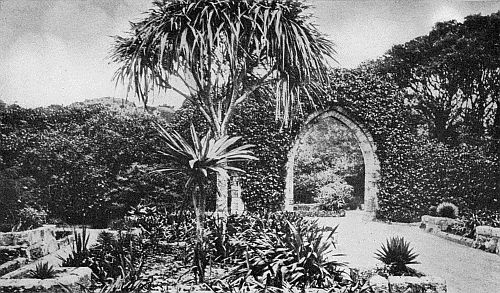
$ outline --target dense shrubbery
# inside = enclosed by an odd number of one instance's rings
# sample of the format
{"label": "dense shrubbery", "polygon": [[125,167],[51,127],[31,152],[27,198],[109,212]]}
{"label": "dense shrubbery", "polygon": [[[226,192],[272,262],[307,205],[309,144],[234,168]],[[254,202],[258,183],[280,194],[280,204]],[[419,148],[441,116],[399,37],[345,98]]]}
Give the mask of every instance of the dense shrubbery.
{"label": "dense shrubbery", "polygon": [[[33,110],[10,107],[1,111],[2,137],[0,166],[11,182],[35,183],[29,192],[19,192],[24,204],[37,208],[45,208],[50,217],[59,217],[70,222],[78,222],[85,218],[104,224],[111,218],[119,216],[142,199],[158,202],[175,202],[182,189],[176,189],[178,179],[171,175],[167,177],[148,173],[148,167],[156,163],[156,147],[149,124],[152,118],[140,116],[126,116],[109,113],[99,108],[88,107],[80,109],[62,108],[37,109]],[[323,109],[341,105],[352,117],[366,126],[377,144],[377,154],[381,162],[381,171],[378,218],[396,221],[415,221],[431,207],[445,201],[456,204],[463,213],[498,211],[500,207],[499,190],[500,175],[499,158],[478,146],[466,144],[450,146],[432,140],[418,133],[418,118],[404,102],[404,95],[392,84],[364,70],[334,70],[331,75],[331,86],[321,98]],[[272,104],[267,102],[259,93],[236,112],[229,133],[243,136],[242,142],[256,145],[255,154],[260,160],[247,163],[242,167],[248,172],[242,176],[243,199],[249,211],[276,211],[282,208],[285,183],[285,166],[290,149],[306,114],[317,110],[305,104],[290,127],[285,127],[275,120]],[[182,132],[186,132],[192,120],[200,131],[207,128],[202,118],[192,107],[186,106],[176,114],[172,127]],[[12,196],[13,203],[19,201]]]}
{"label": "dense shrubbery", "polygon": [[[2,182],[2,189],[8,190],[8,202],[12,202],[12,211],[22,209],[25,205],[46,209],[50,218],[58,218],[69,223],[86,223],[105,226],[109,220],[123,216],[132,206],[136,205],[142,200],[164,202],[169,201],[175,203],[174,196],[178,193],[175,175],[168,178],[148,171],[156,162],[156,147],[151,124],[156,118],[143,115],[123,115],[111,112],[102,107],[92,106],[79,108],[63,107],[28,109],[12,106],[0,112],[2,143],[0,147],[0,170],[9,180]],[[3,213],[9,212],[2,209]]]}

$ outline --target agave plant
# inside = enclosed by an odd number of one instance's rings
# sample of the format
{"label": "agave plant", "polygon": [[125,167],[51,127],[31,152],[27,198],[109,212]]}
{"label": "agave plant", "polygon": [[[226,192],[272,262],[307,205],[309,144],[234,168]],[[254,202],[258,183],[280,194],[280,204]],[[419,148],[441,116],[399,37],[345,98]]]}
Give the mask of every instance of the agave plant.
{"label": "agave plant", "polygon": [[247,144],[235,147],[236,142],[240,141],[240,137],[233,137],[223,136],[217,139],[213,138],[209,130],[205,136],[200,137],[191,123],[190,129],[192,142],[190,143],[186,140],[176,131],[168,131],[162,126],[157,124],[156,128],[165,145],[165,146],[160,152],[164,157],[175,164],[175,168],[158,169],[157,172],[162,172],[179,171],[185,173],[188,177],[185,187],[186,192],[190,193],[195,212],[196,224],[196,233],[197,237],[195,247],[195,256],[194,258],[196,273],[200,282],[204,282],[204,270],[206,265],[204,261],[202,245],[204,237],[203,233],[205,217],[205,202],[207,194],[207,189],[212,174],[228,179],[228,172],[245,172],[231,164],[256,159],[252,154],[250,149],[254,146]]}
{"label": "agave plant", "polygon": [[48,264],[48,262],[44,262],[44,263],[41,262],[36,265],[34,269],[29,271],[28,275],[30,278],[39,279],[48,279],[53,278],[56,276],[56,272],[53,267],[53,266]]}
{"label": "agave plant", "polygon": [[415,261],[419,254],[414,253],[412,248],[410,248],[409,243],[405,241],[403,237],[393,237],[388,239],[386,245],[382,245],[381,249],[375,253],[375,258],[381,261],[388,266],[389,274],[394,275],[402,275],[415,274],[414,270],[407,267],[407,265],[414,264],[419,264]]}

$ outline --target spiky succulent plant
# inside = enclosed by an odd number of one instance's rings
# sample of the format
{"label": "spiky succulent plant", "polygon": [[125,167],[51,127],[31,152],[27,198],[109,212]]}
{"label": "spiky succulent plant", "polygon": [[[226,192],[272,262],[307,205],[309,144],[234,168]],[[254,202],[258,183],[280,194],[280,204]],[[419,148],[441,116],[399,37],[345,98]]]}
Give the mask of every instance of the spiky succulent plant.
{"label": "spiky succulent plant", "polygon": [[407,265],[414,264],[419,264],[416,260],[418,254],[414,253],[412,248],[410,248],[409,242],[406,242],[403,237],[393,237],[388,239],[386,244],[381,247],[375,254],[375,258],[376,258],[386,264],[388,268],[388,273],[392,275],[411,275],[416,272],[412,269],[407,267]]}

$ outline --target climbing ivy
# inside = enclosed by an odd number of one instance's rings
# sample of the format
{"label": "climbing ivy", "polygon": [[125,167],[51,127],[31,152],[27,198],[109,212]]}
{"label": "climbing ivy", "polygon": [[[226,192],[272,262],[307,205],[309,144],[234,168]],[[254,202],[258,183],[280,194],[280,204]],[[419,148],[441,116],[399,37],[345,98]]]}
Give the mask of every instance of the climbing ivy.
{"label": "climbing ivy", "polygon": [[[406,222],[418,220],[421,215],[427,213],[429,207],[446,200],[455,203],[464,211],[473,211],[487,208],[496,210],[500,209],[499,196],[500,169],[498,158],[484,153],[480,149],[465,145],[452,147],[430,139],[418,131],[419,118],[411,107],[405,104],[405,94],[394,85],[380,77],[361,69],[352,70],[338,69],[332,71],[330,77],[330,87],[312,98],[320,102],[320,106],[314,107],[306,102],[289,127],[285,127],[275,119],[272,103],[267,102],[266,93],[261,92],[241,107],[235,115],[230,129],[231,135],[242,135],[244,142],[256,145],[255,154],[260,160],[246,164],[247,173],[242,176],[243,196],[247,209],[254,211],[258,210],[273,211],[283,208],[287,156],[307,116],[316,111],[340,106],[354,119],[364,125],[374,138],[381,167],[381,178],[379,184],[379,208],[376,216],[381,219]],[[182,110],[175,127],[184,128],[188,121],[200,121],[204,120],[192,110]]]}

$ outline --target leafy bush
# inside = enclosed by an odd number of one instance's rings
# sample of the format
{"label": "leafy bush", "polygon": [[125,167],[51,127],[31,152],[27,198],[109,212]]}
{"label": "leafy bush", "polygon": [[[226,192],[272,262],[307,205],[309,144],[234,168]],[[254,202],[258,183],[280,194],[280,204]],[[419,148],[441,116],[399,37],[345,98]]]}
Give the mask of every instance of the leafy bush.
{"label": "leafy bush", "polygon": [[143,279],[142,275],[144,268],[144,255],[137,261],[133,262],[130,256],[123,256],[118,267],[120,272],[120,275],[114,278],[108,279],[103,285],[97,292],[100,293],[139,293],[144,292],[148,288],[152,281]]}
{"label": "leafy bush", "polygon": [[376,258],[381,261],[387,266],[389,274],[397,276],[404,275],[414,275],[416,271],[406,266],[412,264],[419,264],[415,260],[418,256],[418,254],[413,253],[413,249],[409,247],[409,243],[405,241],[403,237],[393,237],[388,239],[386,245],[382,245],[381,249],[375,253]]}
{"label": "leafy bush", "polygon": [[[126,232],[119,232],[116,238],[112,233],[105,232],[98,235],[98,244],[90,249],[89,258],[89,265],[99,282],[106,284],[109,278],[115,279],[120,278],[124,279],[132,277],[135,280],[137,276],[141,274],[143,264],[146,254],[146,249],[143,245],[140,237]],[[132,275],[130,276],[124,276],[124,273]]]}
{"label": "leafy bush", "polygon": [[40,279],[48,279],[53,278],[56,276],[56,272],[53,267],[53,266],[48,264],[48,262],[39,262],[35,267],[35,268],[29,271],[28,276],[29,278]]}
{"label": "leafy bush", "polygon": [[[86,106],[81,108],[65,107],[55,107],[32,109],[25,109],[18,107],[9,107],[0,112],[0,125],[2,136],[0,147],[0,174],[15,169],[15,175],[5,176],[15,181],[16,185],[9,184],[9,194],[18,190],[17,197],[10,197],[21,209],[25,204],[46,210],[50,218],[60,218],[70,224],[89,224],[103,228],[111,220],[123,217],[131,207],[142,202],[170,202],[176,204],[179,199],[173,195],[178,194],[182,187],[176,176],[165,177],[159,174],[151,174],[149,168],[156,163],[156,149],[151,122],[161,119],[153,116],[129,114],[118,114],[97,106]],[[29,179],[34,182],[29,186],[23,183]]]}
{"label": "leafy bush", "polygon": [[444,203],[439,204],[436,209],[437,215],[441,217],[445,217],[454,219],[458,217],[459,211],[457,206],[451,203],[447,202],[442,202]]}
{"label": "leafy bush", "polygon": [[45,224],[46,224],[46,220],[47,214],[45,211],[36,209],[31,207],[26,207],[19,210],[18,214],[19,224],[16,228],[17,231],[22,230],[34,229],[40,227]]}
{"label": "leafy bush", "polygon": [[97,245],[89,248],[88,243],[89,236],[86,229],[82,228],[82,233],[75,233],[75,240],[71,254],[63,262],[62,266],[69,267],[78,267],[85,266],[91,268],[94,276],[101,285],[101,292],[138,292],[146,286],[145,282],[141,277],[143,271],[144,261],[147,255],[147,248],[143,244],[142,238],[127,232],[119,232],[117,236],[112,233],[104,231],[99,234],[97,238]]}
{"label": "leafy bush", "polygon": [[231,237],[230,242],[235,248],[231,256],[237,267],[231,272],[229,277],[231,286],[242,288],[249,286],[256,286],[260,288],[272,287],[283,288],[287,284],[301,288],[309,287],[328,288],[334,284],[338,276],[337,267],[342,265],[334,257],[338,255],[329,255],[334,248],[333,237],[336,229],[327,232],[327,228],[318,226],[317,221],[309,221],[291,214],[275,214],[263,219],[255,219],[251,225],[253,227]]}
{"label": "leafy bush", "polygon": [[327,184],[329,185],[323,186],[320,190],[320,196],[316,199],[319,204],[322,210],[333,211],[337,211],[345,208],[347,202],[349,202],[352,198],[353,187],[341,181],[339,181],[332,183]]}

